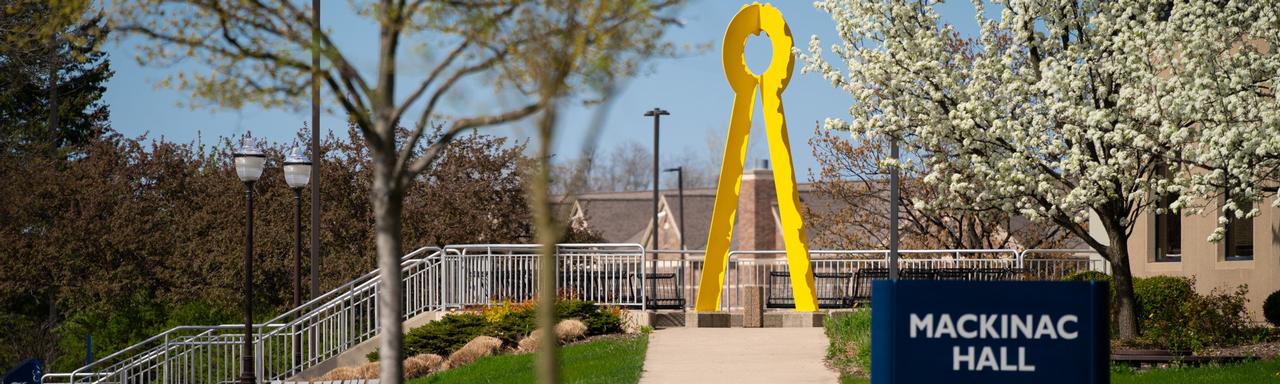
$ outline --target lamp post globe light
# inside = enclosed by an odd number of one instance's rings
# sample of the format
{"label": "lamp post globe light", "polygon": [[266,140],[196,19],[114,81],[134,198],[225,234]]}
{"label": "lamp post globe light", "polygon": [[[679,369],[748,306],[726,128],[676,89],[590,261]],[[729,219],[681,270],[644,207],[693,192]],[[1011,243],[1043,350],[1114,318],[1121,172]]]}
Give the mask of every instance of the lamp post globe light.
{"label": "lamp post globe light", "polygon": [[[287,184],[294,193],[294,241],[293,280],[293,307],[298,309],[302,304],[301,252],[302,248],[301,237],[301,193],[310,180],[312,161],[306,157],[301,147],[296,146],[291,149],[283,164],[284,176]],[[300,341],[295,336],[294,347],[295,361],[301,361]]]}
{"label": "lamp post globe light", "polygon": [[238,177],[245,184],[246,207],[246,235],[244,259],[244,285],[243,289],[244,333],[242,348],[242,370],[239,383],[251,384],[256,382],[254,365],[253,344],[252,297],[253,286],[252,282],[253,260],[253,199],[254,185],[261,175],[266,161],[266,157],[257,141],[247,133],[233,154],[234,164]]}

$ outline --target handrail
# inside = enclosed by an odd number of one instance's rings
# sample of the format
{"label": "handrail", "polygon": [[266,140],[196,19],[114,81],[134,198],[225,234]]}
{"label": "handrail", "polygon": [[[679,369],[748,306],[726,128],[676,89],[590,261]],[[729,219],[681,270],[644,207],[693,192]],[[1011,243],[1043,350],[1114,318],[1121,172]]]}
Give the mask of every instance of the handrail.
{"label": "handrail", "polygon": [[[72,378],[85,375],[85,370],[108,364],[115,358],[134,351],[141,353],[141,348],[182,331],[193,330],[203,330],[208,331],[231,328],[236,329],[243,329],[243,325],[227,326],[187,326],[183,325],[171,328],[144,340],[117,351],[74,370],[70,373],[48,373],[43,377],[68,377]],[[310,307],[319,304],[326,304],[341,298],[332,296],[342,293],[349,293],[352,287],[377,276],[378,270],[376,269],[349,281],[301,305],[272,318],[266,323],[274,323]],[[413,258],[423,252],[430,250],[440,251],[438,247],[421,247],[406,255],[401,258],[402,269],[406,262],[412,262]],[[253,328],[262,328],[264,324],[253,324]],[[325,308],[329,306],[321,305],[320,308]]]}
{"label": "handrail", "polygon": [[[403,317],[407,318],[424,312],[534,298],[542,244],[466,244],[419,248],[401,257],[400,265],[405,292]],[[252,325],[256,367],[263,381],[287,379],[376,335],[381,275],[374,269],[267,321]],[[698,269],[705,265],[705,250],[647,250],[638,243],[618,244],[556,244],[557,286],[560,294],[610,305],[649,309],[651,297],[660,299],[665,293],[691,291],[696,286]],[[43,377],[61,382],[150,381],[181,382],[200,371],[196,378],[203,381],[231,380],[227,370],[236,367],[238,349],[226,346],[243,341],[242,325],[176,326],[69,373],[49,373]],[[914,261],[973,264],[1018,262],[1017,268],[1022,268],[1023,257],[1039,252],[1093,253],[1089,250],[1035,249],[1020,251],[1009,249],[912,249],[899,251],[904,254],[939,254],[947,257],[928,257]],[[729,252],[730,263],[725,285],[759,284],[758,271],[783,270],[787,265],[777,258],[748,259],[744,255],[785,254],[785,250]],[[810,255],[821,268],[855,269],[884,263],[888,250],[810,250]],[[1042,278],[1090,267],[1075,260],[1063,265],[1038,261],[1032,267]],[[649,274],[675,268],[679,276],[672,286],[655,287],[648,280]],[[666,253],[682,255],[668,260],[647,257]],[[728,311],[738,299],[731,298],[721,303]],[[969,253],[982,253],[981,258],[964,258]]]}

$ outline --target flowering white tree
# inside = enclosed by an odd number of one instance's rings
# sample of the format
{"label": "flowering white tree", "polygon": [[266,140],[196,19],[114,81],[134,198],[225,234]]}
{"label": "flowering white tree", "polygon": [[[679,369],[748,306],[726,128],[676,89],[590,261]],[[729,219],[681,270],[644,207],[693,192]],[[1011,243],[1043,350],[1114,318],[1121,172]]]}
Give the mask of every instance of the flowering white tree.
{"label": "flowering white tree", "polygon": [[[932,204],[977,204],[1061,225],[1109,260],[1114,273],[1120,338],[1128,340],[1138,336],[1127,244],[1138,216],[1149,210],[1215,207],[1224,188],[1232,188],[1232,198],[1255,199],[1265,166],[1276,157],[1277,105],[1273,92],[1280,70],[1280,59],[1266,49],[1280,41],[1275,1],[1106,1],[1054,0],[998,2],[999,17],[989,17],[985,2],[974,1],[980,36],[967,40],[941,21],[932,1],[884,0],[823,0],[814,5],[833,16],[841,39],[829,52],[845,65],[840,69],[828,62],[816,36],[803,56],[805,72],[817,72],[853,98],[847,119],[827,119],[825,127],[872,137],[895,137],[922,157],[903,159],[921,162],[927,182],[934,183],[943,196]],[[1089,211],[1097,212],[1107,239],[1090,237],[1086,222]],[[1161,196],[1181,196],[1172,206],[1155,206]],[[1237,211],[1231,201],[1223,212]]]}

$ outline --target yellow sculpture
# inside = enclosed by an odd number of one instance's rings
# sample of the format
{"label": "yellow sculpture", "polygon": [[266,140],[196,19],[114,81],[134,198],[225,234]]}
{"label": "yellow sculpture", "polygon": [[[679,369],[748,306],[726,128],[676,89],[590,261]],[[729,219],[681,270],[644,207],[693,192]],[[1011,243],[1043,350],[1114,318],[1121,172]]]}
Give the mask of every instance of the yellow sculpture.
{"label": "yellow sculpture", "polygon": [[[719,307],[746,152],[756,91],[760,89],[771,158],[775,165],[773,170],[783,235],[797,311],[810,312],[817,310],[813,276],[809,260],[803,221],[799,211],[799,201],[781,97],[793,71],[793,40],[790,31],[779,10],[768,4],[755,3],[743,7],[730,23],[723,42],[722,59],[726,76],[735,94],[731,118],[708,238],[705,262],[696,303],[696,311],[716,311]],[[747,37],[763,32],[771,38],[773,50],[770,66],[759,76],[751,73],[745,62],[744,49]]]}

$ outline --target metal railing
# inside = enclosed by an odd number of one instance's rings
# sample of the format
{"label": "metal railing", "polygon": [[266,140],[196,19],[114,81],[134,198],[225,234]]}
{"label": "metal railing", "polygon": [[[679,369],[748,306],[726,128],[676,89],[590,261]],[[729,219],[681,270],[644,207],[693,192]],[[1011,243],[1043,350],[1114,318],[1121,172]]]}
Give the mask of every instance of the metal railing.
{"label": "metal railing", "polygon": [[[537,295],[540,245],[481,244],[418,249],[402,258],[401,266],[404,301],[402,321],[425,312],[532,300]],[[376,269],[262,324],[256,324],[253,343],[256,375],[262,381],[286,380],[377,335],[379,279]],[[651,299],[682,297],[684,310],[693,308],[704,265],[704,250],[645,250],[638,244],[557,244],[557,291],[560,297],[590,301],[605,305],[645,309]],[[45,383],[234,383],[240,372],[243,325],[178,326],[69,373],[51,373],[44,376]],[[1109,265],[1091,250],[902,250],[901,268],[1002,268],[1019,271],[1016,278],[1026,280],[1058,279],[1083,270],[1109,273]],[[787,272],[785,251],[730,251],[722,292],[720,311],[740,311],[743,304],[742,287],[765,284],[771,272]],[[887,268],[887,250],[813,250],[810,254],[814,274],[849,274],[865,268]],[[661,285],[654,284],[657,278],[670,279]]]}
{"label": "metal railing", "polygon": [[[542,249],[536,245],[517,245],[488,244],[452,246],[445,248],[444,260],[450,272],[445,281],[451,288],[446,303],[451,308],[489,305],[504,302],[520,302],[534,299],[538,290],[539,253]],[[645,280],[644,248],[637,244],[560,244],[556,246],[557,262],[557,289],[559,297],[591,301],[602,305],[643,307],[645,295],[638,282]]]}
{"label": "metal railing", "polygon": [[[1096,271],[1110,274],[1110,265],[1093,250],[1079,249],[1036,249],[1021,251],[1010,249],[939,249],[935,250],[901,250],[900,267],[904,269],[918,268],[923,269],[960,268],[973,269],[1007,269],[1013,272],[1010,277],[1017,280],[1058,280],[1075,273],[1086,271]],[[742,311],[744,286],[764,286],[771,272],[788,272],[789,267],[783,250],[765,251],[730,251],[721,293],[720,311]],[[653,274],[674,273],[677,277],[677,286],[688,310],[694,307],[704,265],[704,251],[655,250],[657,257],[647,263]],[[888,268],[888,250],[810,250],[810,258],[814,274],[852,274],[863,268]],[[658,297],[674,295],[661,289],[649,294]]]}
{"label": "metal railing", "polygon": [[[253,345],[256,377],[262,381],[286,380],[378,334],[378,297],[380,279],[376,269],[262,324],[255,324]],[[405,296],[401,321],[425,312],[490,304],[499,301],[519,301],[531,299],[536,291],[537,256],[540,248],[534,245],[464,245],[445,248],[420,248],[401,259],[402,282]],[[46,374],[42,381],[47,383],[229,383],[238,379],[242,360],[243,325],[178,326],[71,372]],[[639,286],[627,281],[644,278],[643,249],[637,244],[563,244],[556,247],[561,295],[610,305],[631,306],[643,304],[643,293]]]}
{"label": "metal railing", "polygon": [[[256,377],[262,380],[278,380],[292,376],[311,366],[334,356],[376,334],[376,302],[379,278],[376,270],[359,277],[306,303],[261,324],[255,324],[254,351]],[[243,325],[219,325],[215,326],[179,326],[114,353],[69,373],[48,373],[43,378],[44,383],[216,383],[233,382],[239,375],[242,357]],[[441,254],[438,248],[427,247],[415,250],[401,259],[403,285],[425,289],[406,290],[405,301],[406,316],[441,307],[439,301],[429,299],[437,290],[429,289],[431,283],[441,280],[438,276]]]}

